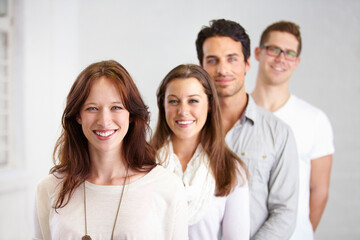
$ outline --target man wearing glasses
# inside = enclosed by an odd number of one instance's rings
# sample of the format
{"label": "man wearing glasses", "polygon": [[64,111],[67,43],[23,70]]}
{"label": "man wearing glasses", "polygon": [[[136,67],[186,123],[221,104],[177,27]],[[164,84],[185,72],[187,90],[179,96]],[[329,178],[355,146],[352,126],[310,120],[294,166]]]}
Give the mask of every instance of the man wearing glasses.
{"label": "man wearing glasses", "polygon": [[[250,67],[250,40],[244,28],[238,23],[223,19],[210,21],[210,26],[204,26],[198,34],[196,42],[197,53],[200,65],[206,70],[213,79],[219,98],[222,120],[226,133],[226,143],[247,165],[249,172],[250,208],[250,234],[251,240],[288,240],[295,229],[298,197],[298,158],[294,136],[289,126],[277,118],[270,112],[256,105],[254,101],[245,91],[245,76]],[[203,227],[211,227],[210,223]]]}
{"label": "man wearing glasses", "polygon": [[301,42],[301,38],[299,26],[291,22],[281,21],[268,26],[262,34],[260,42],[260,46],[255,49],[255,57],[259,63],[256,86],[252,94],[253,98],[258,105],[272,112],[278,117],[291,126],[295,136],[299,157],[299,203],[298,207],[297,224],[291,240],[313,240],[313,233],[318,225],[327,202],[331,168],[332,162],[332,154],[334,153],[333,136],[331,125],[326,115],[320,110],[294,95],[289,93],[289,83],[291,75],[300,62]]}

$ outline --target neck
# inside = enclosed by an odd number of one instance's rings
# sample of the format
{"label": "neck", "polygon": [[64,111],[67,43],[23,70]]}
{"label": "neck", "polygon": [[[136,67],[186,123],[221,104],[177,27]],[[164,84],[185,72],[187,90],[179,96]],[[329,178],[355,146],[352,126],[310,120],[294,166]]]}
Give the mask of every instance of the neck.
{"label": "neck", "polygon": [[219,97],[220,106],[221,110],[221,114],[224,128],[227,133],[240,118],[244,111],[247,105],[248,98],[245,91],[238,94],[234,95],[230,97]]}
{"label": "neck", "polygon": [[[123,179],[125,178],[127,165],[124,160],[120,153],[106,152],[108,153],[101,153],[101,154],[90,151],[91,168],[89,176],[87,179],[87,181],[100,185],[123,185]],[[130,174],[130,168],[129,171]]]}
{"label": "neck", "polygon": [[285,84],[274,85],[266,84],[258,77],[257,79],[255,88],[251,95],[256,103],[257,105],[270,111],[273,112],[277,111],[279,109],[284,106],[290,97],[290,94],[288,88],[288,82],[283,83]]}
{"label": "neck", "polygon": [[185,171],[189,162],[194,154],[199,143],[199,138],[181,140],[183,139],[172,138],[171,141],[172,141],[173,149],[174,152],[179,159],[182,167],[182,170]]}

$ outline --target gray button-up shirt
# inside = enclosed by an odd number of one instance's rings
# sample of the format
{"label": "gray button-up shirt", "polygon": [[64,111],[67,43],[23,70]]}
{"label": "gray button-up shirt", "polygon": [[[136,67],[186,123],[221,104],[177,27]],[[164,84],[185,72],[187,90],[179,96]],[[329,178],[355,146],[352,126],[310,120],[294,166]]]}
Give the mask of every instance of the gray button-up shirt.
{"label": "gray button-up shirt", "polygon": [[226,135],[226,141],[229,147],[244,161],[247,166],[249,171],[250,209],[250,232],[252,240],[288,240],[295,229],[298,197],[298,183],[299,179],[298,158],[295,140],[292,131],[286,124],[276,117],[270,112],[256,105],[252,98],[248,96],[248,103],[243,115],[239,120]]}

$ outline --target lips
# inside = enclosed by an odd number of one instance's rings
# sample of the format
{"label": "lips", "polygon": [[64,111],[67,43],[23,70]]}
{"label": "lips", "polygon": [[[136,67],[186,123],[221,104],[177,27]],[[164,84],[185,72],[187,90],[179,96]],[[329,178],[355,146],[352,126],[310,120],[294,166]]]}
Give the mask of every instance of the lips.
{"label": "lips", "polygon": [[215,79],[216,82],[221,84],[225,84],[231,82],[232,80],[232,78],[219,77]]}

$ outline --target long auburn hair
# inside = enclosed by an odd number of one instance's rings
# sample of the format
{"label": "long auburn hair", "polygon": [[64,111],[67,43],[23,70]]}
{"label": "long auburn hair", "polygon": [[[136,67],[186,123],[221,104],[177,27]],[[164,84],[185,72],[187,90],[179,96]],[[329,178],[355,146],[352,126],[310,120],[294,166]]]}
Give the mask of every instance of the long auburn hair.
{"label": "long auburn hair", "polygon": [[144,103],[138,90],[130,75],[122,65],[113,60],[92,63],[80,73],[72,86],[67,98],[66,106],[62,118],[62,132],[56,143],[53,154],[54,165],[49,172],[59,178],[63,179],[61,188],[58,198],[54,207],[57,209],[66,206],[75,190],[89,175],[91,164],[88,146],[88,141],[83,133],[81,125],[76,120],[84,103],[89,95],[93,83],[103,76],[111,80],[118,90],[125,108],[130,112],[130,121],[128,131],[123,140],[122,145],[122,154],[129,168],[139,171],[149,171],[156,166],[155,156],[156,152],[154,148],[146,141],[146,135],[149,130],[149,125],[150,115],[147,107]]}
{"label": "long auburn hair", "polygon": [[[164,146],[172,132],[166,121],[165,114],[164,99],[167,86],[173,79],[179,79],[196,78],[201,83],[208,98],[209,109],[206,122],[200,134],[200,142],[203,148],[209,157],[210,161],[210,166],[216,182],[216,196],[227,196],[237,184],[237,174],[239,174],[244,181],[247,177],[247,169],[243,161],[226,146],[225,139],[225,132],[222,124],[220,108],[219,102],[215,86],[207,72],[199,66],[192,64],[184,64],[176,67],[168,73],[162,81],[157,91],[157,103],[159,111],[157,126],[153,138],[151,139],[151,143],[155,148],[157,150]],[[238,173],[238,163],[245,170]]]}

